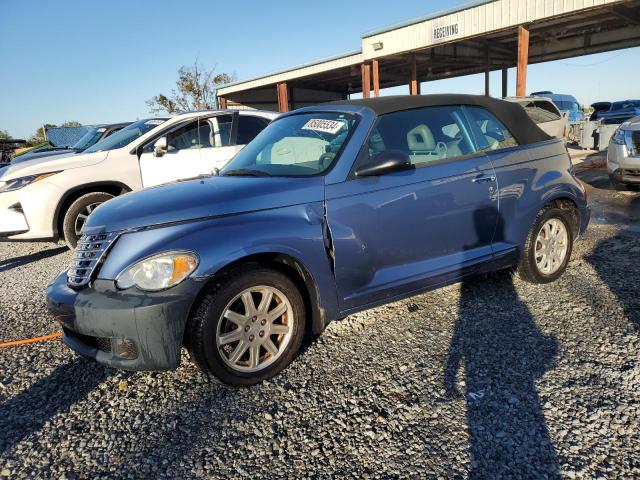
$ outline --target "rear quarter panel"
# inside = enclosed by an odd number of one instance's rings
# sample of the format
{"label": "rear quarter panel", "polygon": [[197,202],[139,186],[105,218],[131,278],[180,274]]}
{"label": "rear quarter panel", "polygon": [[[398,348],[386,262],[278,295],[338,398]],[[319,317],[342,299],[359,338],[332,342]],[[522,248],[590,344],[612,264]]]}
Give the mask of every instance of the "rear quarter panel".
{"label": "rear quarter panel", "polygon": [[572,173],[571,162],[563,142],[558,140],[551,140],[489,153],[497,176],[500,219],[494,240],[496,252],[516,249],[520,251],[525,242],[528,232],[538,213],[546,204],[561,198],[572,200],[582,212],[587,206],[581,188]]}

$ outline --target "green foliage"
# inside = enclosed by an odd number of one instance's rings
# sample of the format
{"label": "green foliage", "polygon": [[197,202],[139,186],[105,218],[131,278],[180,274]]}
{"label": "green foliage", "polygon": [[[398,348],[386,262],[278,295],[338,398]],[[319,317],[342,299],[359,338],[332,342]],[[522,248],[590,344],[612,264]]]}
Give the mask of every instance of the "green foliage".
{"label": "green foliage", "polygon": [[11,138],[11,137],[8,131],[3,129],[0,129],[0,140],[5,140]]}
{"label": "green foliage", "polygon": [[196,59],[192,67],[182,66],[178,71],[178,78],[176,82],[176,88],[172,89],[170,94],[166,95],[161,93],[146,102],[151,113],[155,114],[164,113],[178,113],[195,110],[216,109],[217,105],[216,91],[218,87],[234,81],[235,75],[224,73],[215,73],[215,69],[207,70],[200,65]]}

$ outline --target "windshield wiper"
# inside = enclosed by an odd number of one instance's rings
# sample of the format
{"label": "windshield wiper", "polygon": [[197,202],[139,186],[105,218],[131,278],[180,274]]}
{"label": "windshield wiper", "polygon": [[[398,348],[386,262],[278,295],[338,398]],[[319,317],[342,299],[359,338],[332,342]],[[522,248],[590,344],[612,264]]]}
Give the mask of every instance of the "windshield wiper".
{"label": "windshield wiper", "polygon": [[250,169],[233,169],[226,172],[223,172],[223,176],[252,176],[259,177],[272,176],[268,173],[263,171]]}

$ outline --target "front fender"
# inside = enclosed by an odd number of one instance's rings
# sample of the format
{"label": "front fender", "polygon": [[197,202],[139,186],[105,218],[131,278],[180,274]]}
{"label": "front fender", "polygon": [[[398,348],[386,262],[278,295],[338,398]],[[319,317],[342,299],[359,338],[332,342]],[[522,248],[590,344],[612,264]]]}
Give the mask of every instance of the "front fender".
{"label": "front fender", "polygon": [[313,281],[319,309],[327,321],[336,318],[338,310],[335,282],[326,251],[323,233],[323,206],[322,201],[275,209],[221,217],[130,232],[122,234],[115,244],[98,274],[98,278],[113,280],[128,266],[148,256],[170,250],[193,250],[199,255],[200,263],[193,276],[199,278],[210,278],[230,264],[256,254],[280,254],[289,256],[301,265]]}

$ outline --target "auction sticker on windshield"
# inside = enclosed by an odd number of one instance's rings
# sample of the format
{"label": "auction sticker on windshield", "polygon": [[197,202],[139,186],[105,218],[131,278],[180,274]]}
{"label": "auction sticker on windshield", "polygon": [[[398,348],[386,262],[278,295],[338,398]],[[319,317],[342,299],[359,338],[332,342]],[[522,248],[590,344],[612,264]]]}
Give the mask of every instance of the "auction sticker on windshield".
{"label": "auction sticker on windshield", "polygon": [[330,120],[322,119],[310,119],[301,129],[317,131],[333,134],[336,134],[344,125],[343,121]]}

